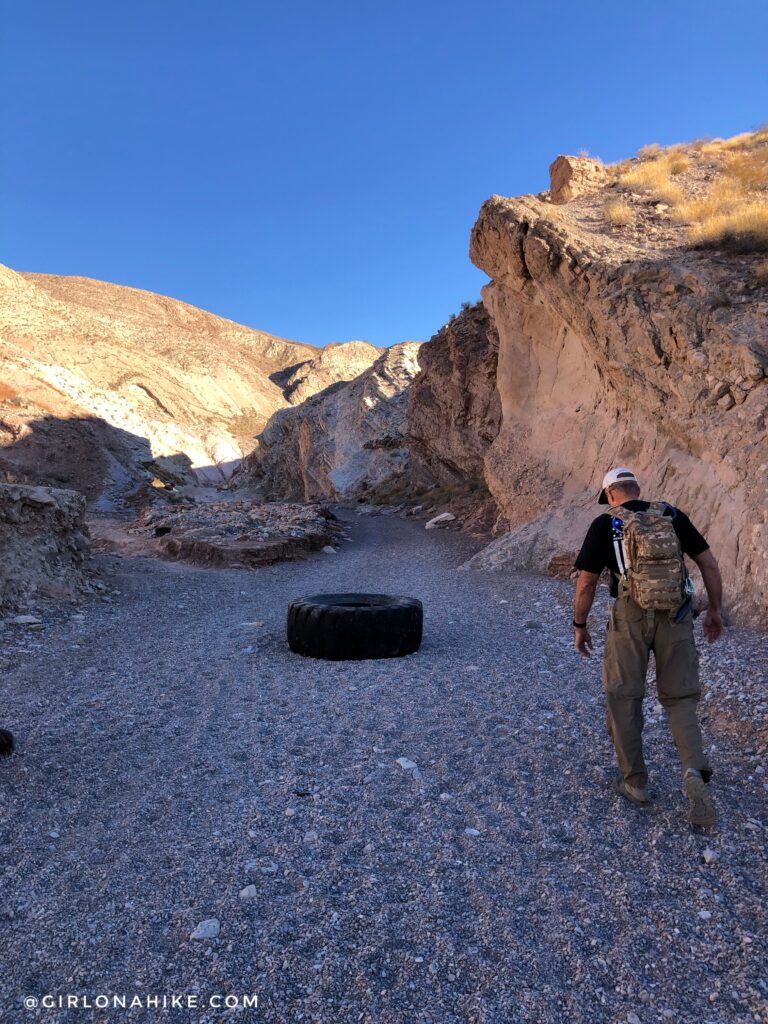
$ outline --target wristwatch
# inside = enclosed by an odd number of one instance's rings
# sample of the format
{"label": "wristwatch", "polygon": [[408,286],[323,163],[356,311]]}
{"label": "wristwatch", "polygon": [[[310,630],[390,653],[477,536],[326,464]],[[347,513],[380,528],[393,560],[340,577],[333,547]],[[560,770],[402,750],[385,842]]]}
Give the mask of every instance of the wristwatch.
{"label": "wristwatch", "polygon": [[587,628],[587,623],[586,621],[582,623],[577,623],[574,619],[573,621],[573,627],[579,629],[583,629]]}

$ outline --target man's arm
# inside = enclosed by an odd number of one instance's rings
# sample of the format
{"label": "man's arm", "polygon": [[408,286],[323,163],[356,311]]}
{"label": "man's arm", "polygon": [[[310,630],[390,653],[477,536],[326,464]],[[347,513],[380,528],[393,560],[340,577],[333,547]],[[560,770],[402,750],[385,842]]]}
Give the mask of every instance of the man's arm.
{"label": "man's arm", "polygon": [[716,641],[722,632],[722,618],[721,614],[722,598],[722,579],[717,561],[709,548],[693,558],[701,572],[708,597],[709,604],[704,618],[703,629],[705,635],[710,643]]}
{"label": "man's arm", "polygon": [[[599,578],[599,574],[592,573],[582,569],[577,577],[574,607],[574,622],[586,622],[593,603]],[[577,651],[584,657],[591,657],[592,641],[589,631],[586,626],[582,628],[574,627],[574,641]]]}

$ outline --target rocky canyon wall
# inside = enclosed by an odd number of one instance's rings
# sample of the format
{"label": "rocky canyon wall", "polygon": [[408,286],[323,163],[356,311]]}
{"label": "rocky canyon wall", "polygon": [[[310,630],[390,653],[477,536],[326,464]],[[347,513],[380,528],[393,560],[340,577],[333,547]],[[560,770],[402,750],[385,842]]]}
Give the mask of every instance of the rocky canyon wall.
{"label": "rocky canyon wall", "polygon": [[350,382],[339,382],[308,398],[294,408],[280,410],[273,415],[258,439],[257,446],[235,477],[237,486],[270,499],[293,500],[347,500],[361,498],[385,499],[405,483],[409,460],[405,439],[408,387],[418,371],[418,343],[406,342],[384,350],[370,367]]}
{"label": "rocky canyon wall", "polygon": [[498,338],[493,322],[481,302],[464,309],[420,348],[418,356],[420,371],[409,387],[407,421],[408,444],[412,457],[409,474],[414,484],[424,486],[435,483],[445,486],[485,480],[484,460],[487,449],[497,436],[501,421],[501,405],[496,385]]}
{"label": "rocky canyon wall", "polygon": [[755,268],[757,257],[699,253],[680,245],[680,232],[650,212],[645,231],[618,239],[605,229],[595,196],[559,207],[532,197],[513,199],[495,196],[484,204],[471,237],[471,259],[492,278],[482,293],[499,335],[497,382],[501,408],[501,429],[485,455],[485,474],[492,493],[510,523],[511,532],[491,544],[470,565],[544,568],[553,555],[577,549],[590,520],[601,510],[595,501],[603,473],[612,465],[627,464],[638,472],[646,498],[663,498],[683,508],[706,535],[723,569],[729,611],[739,621],[762,621],[768,608],[768,505],[766,425],[768,406],[768,297]]}
{"label": "rocky canyon wall", "polygon": [[162,295],[83,278],[21,273],[0,266],[0,480],[75,487],[93,504],[109,507],[143,481],[155,477],[174,483],[220,483],[226,479],[274,412],[336,381],[352,378],[373,362],[380,350],[363,342],[322,348],[290,342],[238,324]]}

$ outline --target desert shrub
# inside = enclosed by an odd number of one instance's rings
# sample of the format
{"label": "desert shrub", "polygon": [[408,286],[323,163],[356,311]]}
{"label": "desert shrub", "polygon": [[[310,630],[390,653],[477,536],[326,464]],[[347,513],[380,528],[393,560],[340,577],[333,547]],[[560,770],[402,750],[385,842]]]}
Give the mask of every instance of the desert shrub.
{"label": "desert shrub", "polygon": [[671,153],[668,158],[668,165],[669,173],[674,176],[686,172],[690,167],[690,159],[683,151]]}
{"label": "desert shrub", "polygon": [[631,223],[634,218],[633,211],[623,198],[615,197],[611,197],[604,202],[603,211],[603,215],[606,222],[615,227],[622,227]]}
{"label": "desert shrub", "polygon": [[644,159],[657,156],[661,151],[661,146],[657,143],[651,143],[640,148],[637,154],[639,158]]}
{"label": "desert shrub", "polygon": [[768,133],[747,133],[728,140],[715,140],[709,146],[708,154],[721,157],[716,164],[716,178],[705,196],[677,204],[675,214],[680,221],[689,225],[689,240],[693,245],[709,247],[716,246],[743,251],[768,251]]}
{"label": "desert shrub", "polygon": [[753,277],[756,284],[760,286],[768,286],[768,260],[763,260],[752,268]]}
{"label": "desert shrub", "polygon": [[745,201],[733,208],[714,213],[701,219],[690,228],[690,240],[695,245],[709,247],[714,246],[732,249],[743,252],[768,252],[768,203],[756,201]]}
{"label": "desert shrub", "polygon": [[701,148],[701,152],[705,155],[718,155],[727,152],[739,149],[745,146],[749,146],[755,140],[755,133],[751,132],[745,132],[727,139],[717,138],[705,142]]}
{"label": "desert shrub", "polygon": [[730,156],[726,161],[723,174],[738,183],[742,188],[748,191],[768,191],[768,144],[762,144]]}
{"label": "desert shrub", "polygon": [[656,198],[671,205],[678,203],[683,199],[682,190],[671,181],[670,162],[672,158],[662,156],[635,164],[631,169],[620,175],[619,182],[622,186],[650,193]]}

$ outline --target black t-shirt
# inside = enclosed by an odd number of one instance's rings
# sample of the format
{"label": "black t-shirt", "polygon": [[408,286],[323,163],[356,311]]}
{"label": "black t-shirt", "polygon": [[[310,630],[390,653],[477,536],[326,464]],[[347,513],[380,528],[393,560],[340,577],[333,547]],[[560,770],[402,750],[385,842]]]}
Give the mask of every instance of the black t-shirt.
{"label": "black t-shirt", "polygon": [[[611,573],[610,593],[613,597],[617,596],[619,569],[616,559],[613,543],[610,512],[599,516],[592,522],[575,563],[575,568],[599,575],[607,567]],[[709,548],[706,540],[691,522],[686,514],[669,505],[666,514],[673,516],[673,527],[679,539],[683,553],[693,559]],[[623,503],[623,507],[633,511],[644,511],[649,508],[650,502],[637,499],[633,499]]]}

